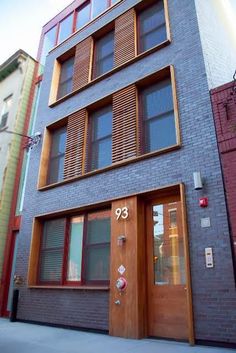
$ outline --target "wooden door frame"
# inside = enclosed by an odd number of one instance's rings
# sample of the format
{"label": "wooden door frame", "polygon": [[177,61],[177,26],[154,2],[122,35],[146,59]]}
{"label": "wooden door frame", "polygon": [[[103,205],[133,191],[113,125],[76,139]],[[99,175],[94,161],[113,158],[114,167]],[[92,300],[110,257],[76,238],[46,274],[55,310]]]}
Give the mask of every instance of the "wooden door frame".
{"label": "wooden door frame", "polygon": [[[194,345],[195,343],[194,331],[193,318],[192,295],[191,279],[190,260],[189,244],[187,222],[187,216],[185,198],[185,191],[184,184],[180,183],[182,184],[177,185],[178,189],[174,190],[171,188],[168,192],[168,188],[164,190],[162,189],[160,193],[158,193],[158,189],[155,193],[149,194],[145,201],[147,207],[148,203],[150,204],[158,199],[167,199],[173,195],[174,197],[178,196],[181,203],[181,212],[183,232],[184,255],[184,259],[186,276],[186,286],[187,312],[188,334],[188,340],[190,345]],[[147,232],[147,213],[145,209],[145,228]],[[146,286],[148,286],[148,273],[146,273]],[[148,302],[148,295],[146,299]],[[148,317],[148,310],[147,315]]]}

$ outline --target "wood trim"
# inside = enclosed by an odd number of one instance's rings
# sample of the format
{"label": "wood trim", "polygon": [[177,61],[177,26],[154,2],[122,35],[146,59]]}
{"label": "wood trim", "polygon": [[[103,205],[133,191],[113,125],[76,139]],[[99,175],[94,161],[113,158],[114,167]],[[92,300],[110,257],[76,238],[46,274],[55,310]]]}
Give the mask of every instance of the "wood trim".
{"label": "wood trim", "polygon": [[33,221],[32,229],[31,242],[29,259],[28,272],[28,286],[32,286],[37,284],[38,271],[39,253],[41,242],[42,224],[38,218],[34,218]]}
{"label": "wood trim", "polygon": [[180,183],[180,194],[182,209],[183,229],[184,235],[183,239],[184,239],[185,264],[186,272],[186,284],[187,292],[188,318],[189,340],[190,345],[194,345],[195,343],[194,330],[193,309],[192,297],[191,278],[191,265],[190,260],[189,241],[188,237],[187,220],[187,214],[185,196],[185,191],[184,184]]}
{"label": "wood trim", "polygon": [[164,10],[165,18],[166,28],[167,38],[170,42],[171,41],[171,37],[170,22],[169,16],[168,5],[168,0],[163,0],[164,4]]}
{"label": "wood trim", "polygon": [[[140,338],[144,337],[144,313],[143,283],[141,280],[142,270],[139,274],[138,269],[143,266],[143,255],[142,247],[138,248],[141,242],[139,238],[138,225],[138,203],[137,196],[132,196],[134,197],[121,199],[112,203],[111,228],[111,247],[110,278],[111,282],[110,293],[109,330],[110,335],[129,338]],[[123,275],[127,280],[128,284],[126,290],[122,292],[118,291],[115,285],[116,281],[120,276],[116,269],[122,264],[125,266],[126,270]],[[115,209],[118,207],[124,207],[125,205],[129,210],[129,217],[125,220],[117,220],[115,216]],[[124,234],[126,237],[126,242],[121,246],[117,246],[117,237]],[[121,301],[120,305],[115,304],[116,299]]]}
{"label": "wood trim", "polygon": [[90,66],[91,56],[92,42],[93,40],[91,35],[84,40],[76,45],[76,49],[74,66],[73,85],[73,91],[77,90],[84,86],[86,86],[89,82],[89,77],[91,68]]}
{"label": "wood trim", "polygon": [[128,61],[134,58],[136,53],[135,50],[135,10],[136,9],[132,8],[120,16],[115,20],[115,30],[114,53],[114,67],[119,66]]}
{"label": "wood trim", "polygon": [[49,162],[51,146],[51,135],[49,129],[46,127],[44,130],[44,134],[42,148],[40,161],[39,168],[39,172],[38,183],[37,185],[38,189],[47,185],[48,164]]}
{"label": "wood trim", "polygon": [[94,62],[95,46],[95,42],[93,37],[92,36],[91,44],[90,53],[89,70],[88,78],[88,82],[91,82],[93,78],[93,68]]}
{"label": "wood trim", "polygon": [[179,119],[179,113],[177,96],[176,87],[175,73],[174,66],[172,65],[170,65],[170,75],[172,88],[173,102],[174,112],[175,118],[176,134],[176,138],[177,144],[181,144],[180,124]]}
{"label": "wood trim", "polygon": [[86,109],[81,109],[76,113],[71,115],[68,119],[67,129],[66,148],[65,152],[64,173],[64,179],[82,175],[83,162],[84,142],[84,137],[86,114]]}
{"label": "wood trim", "polygon": [[56,100],[57,102],[57,95],[60,78],[61,66],[60,61],[56,59],[54,62],[53,72],[52,76],[51,87],[49,97],[49,106],[55,102]]}
{"label": "wood trim", "polygon": [[121,90],[113,95],[113,109],[112,144],[112,163],[118,162],[132,157],[136,157],[136,129],[137,131],[136,122],[136,85],[132,85]]}

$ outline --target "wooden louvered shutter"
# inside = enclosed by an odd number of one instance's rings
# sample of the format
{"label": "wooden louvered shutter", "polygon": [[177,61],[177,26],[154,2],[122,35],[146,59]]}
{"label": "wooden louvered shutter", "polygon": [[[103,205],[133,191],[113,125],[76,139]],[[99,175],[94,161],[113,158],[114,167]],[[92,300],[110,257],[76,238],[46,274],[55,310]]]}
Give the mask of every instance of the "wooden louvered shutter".
{"label": "wooden louvered shutter", "polygon": [[135,33],[135,25],[136,17],[135,10],[131,9],[116,19],[115,24],[115,48],[114,57],[115,67],[121,65],[130,60],[134,58],[136,54]]}
{"label": "wooden louvered shutter", "polygon": [[117,92],[113,96],[113,117],[112,140],[112,163],[118,162],[137,155],[137,128],[136,105],[136,85],[131,85]]}
{"label": "wooden louvered shutter", "polygon": [[89,82],[90,70],[90,61],[91,51],[92,41],[92,37],[88,37],[83,41],[77,44],[76,49],[74,67],[73,86],[73,90],[79,89],[80,88],[84,86]]}
{"label": "wooden louvered shutter", "polygon": [[73,114],[68,118],[67,133],[67,138],[65,155],[64,172],[64,179],[76,176],[82,175],[83,163],[84,136],[85,132],[86,110],[87,109],[83,109]]}

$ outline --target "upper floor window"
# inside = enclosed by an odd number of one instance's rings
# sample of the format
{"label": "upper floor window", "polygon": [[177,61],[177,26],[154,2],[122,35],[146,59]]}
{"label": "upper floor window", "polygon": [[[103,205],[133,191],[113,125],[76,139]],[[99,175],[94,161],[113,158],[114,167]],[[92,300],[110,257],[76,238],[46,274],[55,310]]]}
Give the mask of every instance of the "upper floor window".
{"label": "upper floor window", "polygon": [[143,128],[141,132],[143,153],[146,153],[162,149],[176,144],[176,134],[175,119],[173,103],[171,79],[167,79],[152,85],[140,92],[140,114],[142,118]]}
{"label": "upper floor window", "polygon": [[43,66],[45,64],[45,60],[48,53],[56,44],[57,28],[57,26],[55,26],[49,30],[44,36],[43,43],[42,51],[40,61],[40,62]]}
{"label": "upper floor window", "polygon": [[87,0],[77,9],[58,23],[47,32],[44,34],[43,43],[41,54],[39,61],[43,66],[45,63],[45,59],[49,51],[56,45],[60,43],[70,36],[73,32],[81,28],[85,25],[95,17],[96,17],[112,5],[121,0]]}
{"label": "upper floor window", "polygon": [[12,95],[10,96],[5,99],[4,99],[2,112],[0,122],[0,129],[4,128],[7,124],[8,117],[10,109],[12,105]]}
{"label": "upper floor window", "polygon": [[112,31],[95,41],[94,63],[93,72],[93,77],[97,77],[109,71],[113,68],[114,62],[114,31]]}
{"label": "upper floor window", "polygon": [[48,182],[49,184],[57,182],[61,180],[63,180],[64,168],[65,146],[66,148],[66,127],[62,127],[62,128],[56,130],[52,132],[51,139],[51,147],[49,164],[48,173]]}
{"label": "upper floor window", "polygon": [[59,86],[58,84],[57,99],[58,99],[64,96],[72,91],[73,82],[74,62],[74,56],[61,63],[60,73]]}
{"label": "upper floor window", "polygon": [[112,162],[112,106],[108,106],[97,111],[90,116],[90,134],[89,153],[88,160],[89,170],[93,170],[102,168],[111,164]]}
{"label": "upper floor window", "polygon": [[151,6],[145,9],[139,13],[138,17],[139,39],[139,53],[143,52],[159,44],[166,40],[167,36],[166,31],[165,20],[164,7],[163,0],[158,0]]}
{"label": "upper floor window", "polygon": [[77,9],[76,14],[76,30],[80,29],[82,27],[87,23],[89,22],[91,15],[91,3],[88,1],[81,7]]}
{"label": "upper floor window", "polygon": [[97,283],[102,284],[108,284],[109,280],[110,244],[110,210],[104,210],[100,211],[87,213],[71,217],[44,221],[39,258],[39,283],[72,284],[70,283],[83,284]]}
{"label": "upper floor window", "polygon": [[64,40],[69,37],[72,32],[73,26],[73,12],[72,14],[68,16],[63,20],[60,22],[59,27],[58,39],[58,43],[62,42]]}
{"label": "upper floor window", "polygon": [[104,11],[109,7],[109,0],[93,0],[92,3],[92,18],[96,17],[97,16]]}

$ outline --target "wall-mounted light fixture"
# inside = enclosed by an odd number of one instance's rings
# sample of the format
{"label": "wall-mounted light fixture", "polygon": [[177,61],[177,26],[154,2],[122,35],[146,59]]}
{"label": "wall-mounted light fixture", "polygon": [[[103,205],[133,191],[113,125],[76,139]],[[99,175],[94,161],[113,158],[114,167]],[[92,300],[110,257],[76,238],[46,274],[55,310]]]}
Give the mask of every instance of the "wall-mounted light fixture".
{"label": "wall-mounted light fixture", "polygon": [[200,172],[194,172],[193,175],[194,185],[194,189],[197,190],[201,190],[203,188],[203,184],[201,174]]}
{"label": "wall-mounted light fixture", "polygon": [[39,143],[41,139],[41,134],[40,132],[36,132],[33,136],[30,136],[16,132],[8,130],[8,129],[7,125],[5,128],[1,129],[0,128],[0,133],[3,132],[10,134],[16,135],[18,136],[27,138],[25,145],[24,149],[25,147],[28,150],[33,148],[37,146]]}

